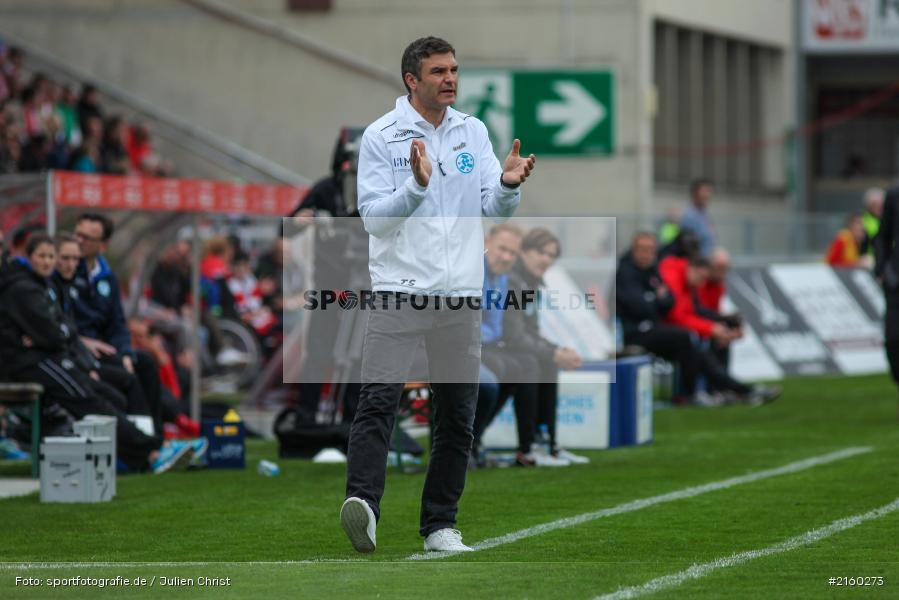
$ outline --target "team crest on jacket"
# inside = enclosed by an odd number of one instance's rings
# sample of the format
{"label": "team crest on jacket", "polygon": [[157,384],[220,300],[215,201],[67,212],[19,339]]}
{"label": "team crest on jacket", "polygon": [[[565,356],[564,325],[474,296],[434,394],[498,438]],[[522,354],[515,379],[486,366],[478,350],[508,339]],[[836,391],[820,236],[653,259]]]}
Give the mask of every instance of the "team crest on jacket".
{"label": "team crest on jacket", "polygon": [[108,297],[111,293],[111,289],[109,283],[105,280],[100,280],[97,285],[97,289],[100,295],[104,297]]}
{"label": "team crest on jacket", "polygon": [[464,174],[470,173],[474,168],[474,159],[472,155],[467,152],[463,152],[458,155],[456,159],[456,165],[459,171]]}

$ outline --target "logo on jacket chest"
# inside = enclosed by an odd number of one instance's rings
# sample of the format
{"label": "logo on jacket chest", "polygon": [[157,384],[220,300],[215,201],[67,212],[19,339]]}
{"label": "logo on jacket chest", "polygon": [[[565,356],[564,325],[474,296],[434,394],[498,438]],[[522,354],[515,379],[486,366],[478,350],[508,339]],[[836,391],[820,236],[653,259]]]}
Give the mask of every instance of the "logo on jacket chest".
{"label": "logo on jacket chest", "polygon": [[464,152],[459,154],[456,158],[456,164],[457,168],[461,173],[466,174],[471,172],[474,168],[474,159],[472,155],[468,152]]}
{"label": "logo on jacket chest", "polygon": [[393,157],[392,162],[394,171],[405,170],[411,170],[411,167],[409,165],[409,159],[405,157]]}
{"label": "logo on jacket chest", "polygon": [[104,297],[109,297],[111,292],[111,288],[109,282],[105,280],[100,280],[97,284],[97,290],[100,295]]}

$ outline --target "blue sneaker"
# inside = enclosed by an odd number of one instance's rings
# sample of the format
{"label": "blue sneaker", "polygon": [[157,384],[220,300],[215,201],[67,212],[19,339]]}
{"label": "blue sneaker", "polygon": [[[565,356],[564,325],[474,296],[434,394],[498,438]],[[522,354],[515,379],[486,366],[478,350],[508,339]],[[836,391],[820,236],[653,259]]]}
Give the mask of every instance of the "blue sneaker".
{"label": "blue sneaker", "polygon": [[201,437],[190,440],[185,440],[191,447],[193,454],[190,464],[193,466],[206,466],[206,454],[209,446],[208,439],[204,437]]}
{"label": "blue sneaker", "polygon": [[158,474],[171,470],[178,470],[186,468],[190,461],[193,455],[193,448],[190,442],[175,440],[170,440],[160,448],[158,457],[151,466],[153,473]]}
{"label": "blue sneaker", "polygon": [[0,438],[0,459],[7,460],[27,460],[30,458],[30,454],[19,449],[13,441],[5,438]]}

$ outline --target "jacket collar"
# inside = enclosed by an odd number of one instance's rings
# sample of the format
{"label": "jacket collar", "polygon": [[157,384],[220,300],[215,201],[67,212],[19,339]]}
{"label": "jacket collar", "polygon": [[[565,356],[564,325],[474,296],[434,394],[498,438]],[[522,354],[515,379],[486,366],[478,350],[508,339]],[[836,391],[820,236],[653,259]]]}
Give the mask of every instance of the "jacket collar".
{"label": "jacket collar", "polygon": [[[419,132],[423,132],[427,131],[433,127],[410,103],[408,96],[399,96],[396,101],[397,127],[401,129],[413,129]],[[462,123],[466,115],[462,114],[451,107],[447,107],[443,122],[441,124],[441,128],[450,129]]]}

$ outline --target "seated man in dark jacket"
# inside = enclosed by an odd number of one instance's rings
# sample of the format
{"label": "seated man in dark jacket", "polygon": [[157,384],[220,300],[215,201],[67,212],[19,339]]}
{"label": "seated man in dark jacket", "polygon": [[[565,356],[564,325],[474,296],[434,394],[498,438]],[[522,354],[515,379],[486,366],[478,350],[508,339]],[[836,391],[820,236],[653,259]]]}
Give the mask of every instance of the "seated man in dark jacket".
{"label": "seated man in dark jacket", "polygon": [[133,469],[151,468],[157,473],[175,466],[186,464],[193,452],[191,444],[179,442],[163,446],[161,438],[148,436],[135,427],[117,401],[103,398],[109,390],[97,384],[95,372],[89,373],[79,366],[79,357],[71,354],[73,331],[64,319],[55,288],[49,280],[56,265],[56,251],[53,240],[45,234],[37,233],[30,237],[26,247],[26,256],[17,258],[4,268],[0,277],[0,359],[7,365],[9,375],[14,381],[38,381],[45,389],[41,400],[45,405],[58,404],[78,419],[92,413],[114,416],[117,421],[117,446],[119,456]]}
{"label": "seated man in dark jacket", "polygon": [[[654,354],[679,365],[685,401],[703,405],[717,405],[722,403],[722,398],[697,391],[697,379],[700,374],[706,377],[713,389],[731,391],[737,398],[755,404],[771,401],[777,394],[774,388],[754,388],[733,379],[712,354],[695,343],[690,331],[682,327],[665,323],[666,319],[677,304],[677,300],[660,276],[657,265],[657,242],[653,233],[641,232],[635,235],[630,250],[621,257],[616,275],[616,308],[626,344],[639,346]],[[709,322],[709,336],[715,326],[725,329],[723,325]]]}
{"label": "seated man in dark jacket", "polygon": [[157,428],[161,428],[162,391],[156,362],[149,353],[134,351],[121,302],[121,294],[118,281],[103,254],[113,233],[113,224],[107,217],[97,214],[83,214],[77,219],[74,236],[81,249],[82,255],[72,285],[77,293],[74,302],[75,321],[82,341],[101,362],[100,372],[103,379],[123,385],[123,379],[132,376],[136,377],[142,390],[147,406]]}

